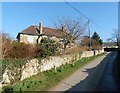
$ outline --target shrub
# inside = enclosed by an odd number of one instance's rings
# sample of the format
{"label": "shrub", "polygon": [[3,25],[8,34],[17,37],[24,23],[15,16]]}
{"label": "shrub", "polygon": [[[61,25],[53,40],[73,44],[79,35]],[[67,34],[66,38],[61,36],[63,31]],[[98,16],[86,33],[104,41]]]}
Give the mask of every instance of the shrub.
{"label": "shrub", "polygon": [[13,59],[3,59],[2,62],[2,69],[9,68],[9,69],[13,69],[13,67],[21,68],[27,61],[24,60],[26,59],[15,59],[17,60]]}
{"label": "shrub", "polygon": [[33,45],[22,43],[15,41],[14,41],[10,38],[9,34],[5,33],[1,33],[3,34],[0,34],[1,37],[2,35],[2,58],[13,58],[17,59],[22,58],[34,57],[35,51],[33,50],[35,50]]}
{"label": "shrub", "polygon": [[45,59],[45,57],[54,55],[59,54],[58,51],[58,45],[59,47],[58,43],[52,40],[44,38],[42,39],[40,44],[34,45],[22,43],[16,41],[12,41],[6,34],[2,37],[3,39],[2,44],[3,44],[2,48],[2,52],[3,58],[8,59],[8,58],[11,59],[20,59],[29,58],[40,57],[38,58],[44,57]]}
{"label": "shrub", "polygon": [[15,93],[13,91],[13,87],[11,86],[8,86],[4,87],[4,92],[7,93]]}
{"label": "shrub", "polygon": [[22,58],[23,60],[23,58],[34,57],[34,47],[31,47],[33,46],[28,44],[22,43],[18,43],[20,42],[13,41],[11,45],[11,48],[8,55],[7,54],[6,58],[11,58],[18,59]]}
{"label": "shrub", "polygon": [[2,43],[1,41],[2,45],[2,58],[4,58],[9,55],[9,53],[11,49],[11,39],[8,34],[4,33],[0,34],[0,35],[2,38]]}
{"label": "shrub", "polygon": [[36,45],[36,57],[45,57],[54,55],[58,53],[58,43],[52,40],[44,38],[45,39],[42,39],[40,44]]}

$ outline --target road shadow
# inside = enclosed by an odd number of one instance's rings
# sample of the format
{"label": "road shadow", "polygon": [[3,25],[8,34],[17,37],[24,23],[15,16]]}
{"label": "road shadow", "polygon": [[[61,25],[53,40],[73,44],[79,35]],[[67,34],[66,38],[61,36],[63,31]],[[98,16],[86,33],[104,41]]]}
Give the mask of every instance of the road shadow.
{"label": "road shadow", "polygon": [[115,72],[114,70],[114,74],[116,77],[116,81],[118,86],[119,92],[120,90],[120,49],[119,49],[117,58],[115,63],[114,68]]}
{"label": "road shadow", "polygon": [[104,71],[105,66],[106,67],[108,60],[109,62],[109,57],[112,56],[112,53],[107,54],[106,56],[97,66],[90,69],[86,68],[83,72],[86,72],[88,75],[85,79],[81,81],[77,84],[76,85],[71,87],[69,90],[65,91],[65,93],[68,93],[69,91],[69,93],[73,91],[97,91],[98,84],[100,83],[101,78]]}

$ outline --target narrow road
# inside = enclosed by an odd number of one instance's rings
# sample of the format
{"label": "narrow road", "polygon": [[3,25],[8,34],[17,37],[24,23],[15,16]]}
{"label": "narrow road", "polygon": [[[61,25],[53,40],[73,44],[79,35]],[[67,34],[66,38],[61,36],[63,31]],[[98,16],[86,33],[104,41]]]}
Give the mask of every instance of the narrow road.
{"label": "narrow road", "polygon": [[99,81],[100,81],[105,68],[106,68],[106,66],[110,58],[112,57],[113,53],[108,53],[104,55],[99,57],[92,61],[87,64],[79,69],[69,76],[60,82],[59,84],[52,88],[47,91],[93,91],[97,89],[95,88],[99,85]]}
{"label": "narrow road", "polygon": [[106,67],[102,76],[100,82],[98,86],[98,89],[96,90],[101,91],[118,91],[118,89],[117,85],[115,81],[115,78],[113,72],[113,66],[115,65],[114,62],[116,61],[114,61],[116,57],[117,53],[118,52],[113,52],[112,56],[109,60],[109,62]]}

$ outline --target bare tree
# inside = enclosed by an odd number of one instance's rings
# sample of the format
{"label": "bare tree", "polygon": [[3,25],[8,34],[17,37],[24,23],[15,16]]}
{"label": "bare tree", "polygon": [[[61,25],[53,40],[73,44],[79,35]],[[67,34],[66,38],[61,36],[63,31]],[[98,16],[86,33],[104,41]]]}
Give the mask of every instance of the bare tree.
{"label": "bare tree", "polygon": [[116,43],[118,46],[119,41],[119,37],[118,30],[114,29],[113,28],[113,32],[111,37],[107,39],[109,43],[110,41]]}
{"label": "bare tree", "polygon": [[84,36],[81,41],[81,45],[84,46],[90,47],[89,46],[90,42],[89,41],[89,36]]}
{"label": "bare tree", "polygon": [[62,29],[66,31],[64,36],[61,38],[63,38],[64,50],[65,50],[67,45],[73,43],[75,43],[75,40],[79,39],[82,35],[86,28],[88,24],[88,23],[87,21],[84,25],[82,22],[82,18],[73,19],[69,18],[65,18],[61,19],[57,19],[57,21],[52,21],[53,25],[54,23],[55,28],[59,30]]}
{"label": "bare tree", "polygon": [[1,34],[0,35],[2,40],[1,45],[2,43],[2,58],[4,58],[8,55],[10,50],[11,50],[11,40],[8,34],[4,33],[3,33]]}
{"label": "bare tree", "polygon": [[112,35],[114,35],[112,37],[114,42],[116,42],[118,46],[119,39],[118,30],[114,29],[113,31],[114,31]]}

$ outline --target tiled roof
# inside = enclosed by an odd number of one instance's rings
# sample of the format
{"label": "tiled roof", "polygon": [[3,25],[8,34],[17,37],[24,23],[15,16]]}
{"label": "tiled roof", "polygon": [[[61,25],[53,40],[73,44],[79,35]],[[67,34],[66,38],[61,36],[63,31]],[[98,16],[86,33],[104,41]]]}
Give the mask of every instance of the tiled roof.
{"label": "tiled roof", "polygon": [[64,32],[61,30],[54,29],[52,28],[43,27],[43,34],[51,36],[60,37],[61,37],[65,36],[65,32]]}
{"label": "tiled roof", "polygon": [[39,34],[37,30],[36,26],[29,26],[29,27],[20,32],[20,33],[29,34]]}
{"label": "tiled roof", "polygon": [[[43,31],[42,34],[50,36],[61,37],[65,36],[65,32],[61,31],[63,30],[52,29],[54,28],[43,27]],[[36,35],[41,35],[39,33],[38,26],[32,26],[34,25],[30,26],[19,33],[27,34]]]}

